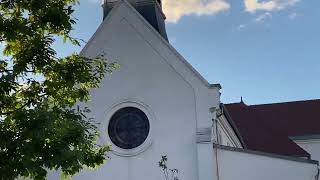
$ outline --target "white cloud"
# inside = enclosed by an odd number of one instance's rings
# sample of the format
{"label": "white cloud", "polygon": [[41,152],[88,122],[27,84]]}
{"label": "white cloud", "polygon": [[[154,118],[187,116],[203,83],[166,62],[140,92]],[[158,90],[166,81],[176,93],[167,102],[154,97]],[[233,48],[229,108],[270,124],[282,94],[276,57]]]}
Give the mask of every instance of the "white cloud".
{"label": "white cloud", "polygon": [[247,25],[243,24],[240,24],[237,28],[237,30],[241,30],[245,28],[246,28]]}
{"label": "white cloud", "polygon": [[220,12],[226,11],[226,10],[230,9],[230,4],[228,3],[224,0],[163,0],[163,9],[166,16],[168,22],[175,23],[179,21],[183,16],[190,15],[196,15],[200,16],[205,15],[214,15]]}
{"label": "white cloud", "polygon": [[257,11],[275,11],[284,9],[292,6],[299,2],[301,0],[266,0],[262,1],[256,0],[244,0],[246,11],[253,13]]}
{"label": "white cloud", "polygon": [[262,14],[256,18],[255,19],[254,21],[257,22],[262,22],[269,18],[273,18],[272,17],[271,13],[267,12],[263,14]]}

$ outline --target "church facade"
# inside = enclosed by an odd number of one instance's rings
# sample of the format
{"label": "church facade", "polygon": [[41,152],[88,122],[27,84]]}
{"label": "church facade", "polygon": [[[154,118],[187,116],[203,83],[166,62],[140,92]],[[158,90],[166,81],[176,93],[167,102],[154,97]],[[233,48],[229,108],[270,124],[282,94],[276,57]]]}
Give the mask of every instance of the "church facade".
{"label": "church facade", "polygon": [[[162,11],[161,0],[105,0],[103,7],[104,11],[104,20],[82,51],[82,56],[95,57],[102,54],[109,59],[117,62],[121,67],[114,72],[104,80],[100,88],[91,91],[92,99],[87,105],[92,111],[92,115],[98,123],[102,135],[101,144],[110,143],[113,151],[108,154],[110,158],[106,163],[96,170],[84,170],[71,179],[80,180],[165,180],[164,176],[157,164],[163,154],[169,157],[168,166],[179,170],[179,179],[184,180],[283,180],[318,180],[318,161],[312,160],[313,156],[311,152],[308,156],[295,156],[289,154],[266,151],[247,145],[254,141],[246,135],[246,127],[242,126],[243,117],[233,105],[223,105],[220,100],[220,84],[209,84],[169,43],[165,28],[165,16]],[[52,173],[48,179],[58,179],[58,173]],[[256,139],[256,141],[264,141],[264,139]],[[303,143],[301,138],[296,140]]]}

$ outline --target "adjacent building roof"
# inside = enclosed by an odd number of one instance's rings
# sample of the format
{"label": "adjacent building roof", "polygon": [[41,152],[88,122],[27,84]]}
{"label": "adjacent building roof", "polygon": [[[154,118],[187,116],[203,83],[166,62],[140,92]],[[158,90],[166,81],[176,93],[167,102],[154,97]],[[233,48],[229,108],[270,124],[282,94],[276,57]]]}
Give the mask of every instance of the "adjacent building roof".
{"label": "adjacent building roof", "polygon": [[311,100],[307,101],[303,101],[257,105],[247,105],[242,102],[231,104],[226,104],[225,106],[229,114],[239,130],[242,137],[248,149],[283,155],[287,155],[301,157],[310,157],[310,154],[305,151],[292,141],[289,137],[312,135],[316,135],[320,134],[320,100]]}

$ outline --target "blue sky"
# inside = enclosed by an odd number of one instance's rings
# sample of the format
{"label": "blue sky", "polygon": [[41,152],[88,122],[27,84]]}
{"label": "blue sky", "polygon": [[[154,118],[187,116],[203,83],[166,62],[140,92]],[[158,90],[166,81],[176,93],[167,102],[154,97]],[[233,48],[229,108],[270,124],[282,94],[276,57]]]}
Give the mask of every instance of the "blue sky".
{"label": "blue sky", "polygon": [[[222,99],[223,103],[239,102],[242,95],[246,104],[256,104],[299,100],[312,99],[320,99],[320,0],[267,0],[263,1],[251,0],[173,0],[166,0],[165,9],[168,18],[167,31],[171,44],[211,83],[219,83],[223,86],[222,93]],[[78,19],[78,23],[73,34],[77,37],[88,40],[102,21],[101,1],[97,0],[81,0],[81,4],[78,8],[75,15]],[[70,47],[70,49],[57,49],[63,56],[80,49]]]}

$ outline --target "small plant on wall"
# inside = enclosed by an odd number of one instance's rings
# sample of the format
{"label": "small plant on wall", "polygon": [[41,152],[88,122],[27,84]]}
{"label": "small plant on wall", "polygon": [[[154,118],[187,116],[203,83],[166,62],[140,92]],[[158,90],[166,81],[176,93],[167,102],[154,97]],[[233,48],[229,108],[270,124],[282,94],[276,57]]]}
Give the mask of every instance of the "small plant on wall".
{"label": "small plant on wall", "polygon": [[173,169],[168,168],[167,163],[168,159],[166,155],[164,156],[162,156],[161,159],[158,163],[158,164],[162,171],[164,175],[165,179],[166,180],[179,180],[178,175],[178,169],[173,168]]}

